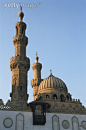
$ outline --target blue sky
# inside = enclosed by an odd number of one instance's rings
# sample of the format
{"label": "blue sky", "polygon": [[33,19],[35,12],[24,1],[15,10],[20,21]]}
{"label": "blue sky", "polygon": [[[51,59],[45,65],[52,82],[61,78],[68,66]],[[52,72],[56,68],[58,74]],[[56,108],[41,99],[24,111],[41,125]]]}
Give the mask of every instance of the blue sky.
{"label": "blue sky", "polygon": [[28,88],[29,98],[28,102],[33,100],[33,91],[31,85],[31,79],[33,79],[33,74],[32,65],[35,61],[36,50],[37,51],[39,58],[39,62],[43,63],[42,64],[42,77],[43,79],[47,78],[50,74],[50,69],[52,70],[52,74],[57,77],[62,79],[66,84],[68,88],[69,93],[71,93],[73,98],[78,99],[80,99],[82,103],[86,106],[86,52],[86,0],[32,0],[21,0],[23,1],[18,0],[10,1],[4,0],[2,1],[0,0],[0,98],[2,98],[5,103],[6,103],[9,98],[10,100],[9,94],[11,91],[12,73],[10,69],[10,58],[15,55],[14,54],[15,50],[13,43],[13,36],[14,38],[16,32],[15,29],[15,23],[20,20],[18,18],[18,12],[21,10],[18,8],[9,8],[5,9],[4,7],[6,3],[8,4],[13,2],[18,4],[19,3],[37,3],[41,2],[40,6],[32,9],[23,7],[23,11],[25,15],[23,20],[27,25],[26,35],[28,38],[27,55],[30,59],[30,69],[28,73]]}

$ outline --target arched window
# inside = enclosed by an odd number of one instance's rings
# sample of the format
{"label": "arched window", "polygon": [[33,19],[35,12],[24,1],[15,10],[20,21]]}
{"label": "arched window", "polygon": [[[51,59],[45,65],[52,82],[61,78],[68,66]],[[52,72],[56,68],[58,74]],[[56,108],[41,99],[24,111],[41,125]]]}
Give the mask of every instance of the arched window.
{"label": "arched window", "polygon": [[20,112],[16,117],[16,130],[24,130],[24,117]]}
{"label": "arched window", "polygon": [[69,96],[67,94],[67,100],[69,100]]}
{"label": "arched window", "polygon": [[70,101],[72,101],[71,95],[70,97]]}
{"label": "arched window", "polygon": [[65,102],[65,98],[63,94],[60,95],[60,100],[61,102]]}
{"label": "arched window", "polygon": [[55,93],[53,96],[53,99],[57,99],[57,95]]}
{"label": "arched window", "polygon": [[24,25],[22,28],[22,34],[25,34]]}
{"label": "arched window", "polygon": [[78,118],[75,117],[75,115],[72,119],[72,129],[75,130],[79,130],[79,127]]}
{"label": "arched window", "polygon": [[55,114],[52,118],[52,130],[60,130],[59,120],[59,116],[58,118]]}
{"label": "arched window", "polygon": [[18,27],[16,27],[16,35],[18,35]]}
{"label": "arched window", "polygon": [[20,86],[20,90],[22,91],[22,86]]}
{"label": "arched window", "polygon": [[46,98],[49,99],[50,99],[49,95],[46,95]]}
{"label": "arched window", "polygon": [[35,109],[35,115],[41,115],[42,114],[42,110],[41,105],[37,105]]}

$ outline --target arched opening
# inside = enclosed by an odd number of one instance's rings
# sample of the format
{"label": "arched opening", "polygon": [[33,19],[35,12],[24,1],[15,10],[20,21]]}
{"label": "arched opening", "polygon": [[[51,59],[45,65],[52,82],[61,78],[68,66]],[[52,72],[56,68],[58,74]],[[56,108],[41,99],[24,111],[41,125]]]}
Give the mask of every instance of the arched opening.
{"label": "arched opening", "polygon": [[18,27],[16,27],[16,35],[18,35]]}
{"label": "arched opening", "polygon": [[22,91],[22,86],[20,86],[20,90]]}
{"label": "arched opening", "polygon": [[16,117],[16,130],[24,130],[24,114],[23,116],[20,112]]}
{"label": "arched opening", "polygon": [[22,34],[25,35],[25,31],[23,26],[22,29]]}
{"label": "arched opening", "polygon": [[42,114],[42,110],[41,105],[37,105],[35,109],[35,115],[41,115]]}
{"label": "arched opening", "polygon": [[70,97],[70,101],[72,101],[71,95]]}
{"label": "arched opening", "polygon": [[79,125],[78,118],[77,117],[73,117],[72,120],[72,124],[73,130],[78,130],[79,129]]}
{"label": "arched opening", "polygon": [[[46,110],[46,104],[44,103],[39,102],[39,103],[35,101],[31,103],[31,107],[33,112],[33,125],[44,125],[46,122],[46,113],[45,108]],[[32,105],[32,103],[33,103],[33,104]]]}
{"label": "arched opening", "polygon": [[69,96],[67,94],[67,100],[69,100]]}
{"label": "arched opening", "polygon": [[59,117],[58,118],[55,114],[52,118],[52,129],[55,130],[60,130]]}
{"label": "arched opening", "polygon": [[61,102],[65,102],[65,98],[63,94],[60,95],[60,100]]}
{"label": "arched opening", "polygon": [[46,95],[46,99],[50,99],[49,95]]}
{"label": "arched opening", "polygon": [[53,99],[57,99],[57,95],[55,93],[53,96]]}

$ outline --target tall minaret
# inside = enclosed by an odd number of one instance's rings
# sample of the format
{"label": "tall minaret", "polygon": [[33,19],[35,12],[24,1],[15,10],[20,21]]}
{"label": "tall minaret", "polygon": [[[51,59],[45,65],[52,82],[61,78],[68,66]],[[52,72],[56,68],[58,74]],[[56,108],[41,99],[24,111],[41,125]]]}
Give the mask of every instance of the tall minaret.
{"label": "tall minaret", "polygon": [[15,56],[11,58],[10,62],[10,66],[12,73],[12,93],[10,93],[11,100],[12,104],[25,105],[27,104],[28,97],[27,90],[27,73],[30,67],[30,62],[29,58],[26,57],[26,47],[28,43],[28,39],[25,35],[26,25],[23,21],[22,23],[23,16],[24,18],[24,13],[22,11],[22,6],[21,9],[18,15],[19,19],[19,23],[18,21],[15,25],[16,30],[16,34],[14,38],[13,37],[13,41],[15,48]]}
{"label": "tall minaret", "polygon": [[36,59],[36,63],[33,63],[32,68],[34,72],[34,79],[31,80],[31,85],[33,88],[33,92],[34,100],[36,100],[37,99],[38,87],[42,80],[41,78],[41,74],[42,64],[38,62],[39,57],[38,57],[36,53],[35,61]]}

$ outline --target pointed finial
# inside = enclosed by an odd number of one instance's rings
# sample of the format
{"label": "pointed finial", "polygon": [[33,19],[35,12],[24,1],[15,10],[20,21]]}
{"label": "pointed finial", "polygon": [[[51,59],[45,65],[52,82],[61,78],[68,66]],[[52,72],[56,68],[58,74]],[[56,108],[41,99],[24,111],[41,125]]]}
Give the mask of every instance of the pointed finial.
{"label": "pointed finial", "polygon": [[36,55],[37,57],[37,53],[36,51]]}
{"label": "pointed finial", "polygon": [[22,20],[24,16],[24,13],[22,11],[22,6],[20,4],[20,12],[18,13],[19,21],[23,21]]}
{"label": "pointed finial", "polygon": [[37,53],[36,51],[36,57],[35,58],[37,64],[38,62],[39,56],[38,58]]}
{"label": "pointed finial", "polygon": [[22,6],[20,4],[20,11],[22,11]]}
{"label": "pointed finial", "polygon": [[52,70],[50,68],[50,75],[52,75]]}

